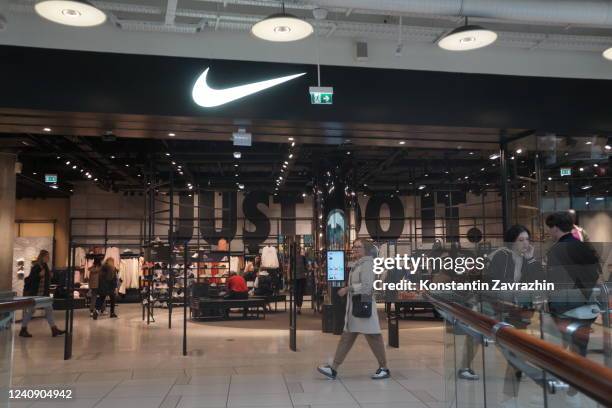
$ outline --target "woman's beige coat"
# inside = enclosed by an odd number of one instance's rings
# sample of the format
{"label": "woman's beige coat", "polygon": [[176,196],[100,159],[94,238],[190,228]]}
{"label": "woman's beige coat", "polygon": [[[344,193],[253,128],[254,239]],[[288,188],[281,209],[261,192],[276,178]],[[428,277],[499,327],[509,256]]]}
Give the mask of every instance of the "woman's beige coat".
{"label": "woman's beige coat", "polygon": [[[373,271],[373,258],[369,256],[365,256],[356,261],[349,276],[348,286],[349,290],[347,296],[346,303],[347,301],[345,320],[344,331],[357,333],[372,334],[377,334],[381,333],[374,295],[373,283],[376,277]],[[368,318],[357,318],[352,315],[352,296],[357,294],[364,295],[371,299],[372,305],[372,315]]]}

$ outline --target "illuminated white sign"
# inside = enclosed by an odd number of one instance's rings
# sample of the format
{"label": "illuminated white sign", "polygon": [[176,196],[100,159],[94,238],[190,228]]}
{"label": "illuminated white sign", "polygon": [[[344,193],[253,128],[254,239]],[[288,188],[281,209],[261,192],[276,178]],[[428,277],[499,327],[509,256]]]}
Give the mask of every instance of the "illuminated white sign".
{"label": "illuminated white sign", "polygon": [[236,100],[261,91],[304,75],[305,73],[296,74],[277,78],[223,89],[213,89],[207,83],[207,76],[210,68],[207,68],[200,76],[194,85],[192,92],[193,99],[198,105],[206,108],[220,106]]}

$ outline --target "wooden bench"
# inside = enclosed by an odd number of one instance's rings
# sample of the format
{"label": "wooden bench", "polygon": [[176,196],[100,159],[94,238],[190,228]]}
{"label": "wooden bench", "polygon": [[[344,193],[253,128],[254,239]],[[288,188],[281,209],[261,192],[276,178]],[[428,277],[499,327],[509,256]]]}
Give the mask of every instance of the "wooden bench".
{"label": "wooden bench", "polygon": [[190,314],[192,319],[221,318],[230,319],[230,309],[243,309],[242,318],[246,319],[249,317],[249,313],[257,319],[259,319],[260,311],[263,315],[263,319],[265,319],[267,302],[261,298],[236,299],[210,298],[192,298],[190,306]]}

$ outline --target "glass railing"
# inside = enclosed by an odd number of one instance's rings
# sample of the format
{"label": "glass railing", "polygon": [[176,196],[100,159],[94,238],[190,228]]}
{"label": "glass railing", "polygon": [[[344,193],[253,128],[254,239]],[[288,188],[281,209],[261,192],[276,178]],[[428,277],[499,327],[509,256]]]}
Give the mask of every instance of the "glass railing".
{"label": "glass railing", "polygon": [[9,402],[9,391],[12,384],[12,365],[14,334],[13,325],[15,312],[30,307],[43,307],[52,303],[52,299],[48,297],[13,297],[9,294],[2,296],[0,293],[0,406],[8,406]]}
{"label": "glass railing", "polygon": [[[445,319],[445,378],[447,407],[516,407],[607,407],[612,405],[612,378],[610,330],[610,287],[602,284],[590,293],[591,310],[581,310],[585,314],[573,316],[549,310],[550,298],[536,292],[527,295],[523,292],[479,293],[436,292],[426,295]],[[571,290],[565,298],[571,300]]]}

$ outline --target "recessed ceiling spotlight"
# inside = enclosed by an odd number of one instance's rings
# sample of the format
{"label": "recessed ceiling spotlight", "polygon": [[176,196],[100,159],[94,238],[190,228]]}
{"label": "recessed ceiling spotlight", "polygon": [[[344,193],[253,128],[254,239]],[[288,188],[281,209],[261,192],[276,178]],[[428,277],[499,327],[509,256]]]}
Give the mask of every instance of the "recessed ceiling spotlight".
{"label": "recessed ceiling spotlight", "polygon": [[115,156],[113,155],[110,156],[111,159],[115,159]]}
{"label": "recessed ceiling spotlight", "polygon": [[592,167],[596,167],[596,168],[600,166],[596,163],[592,165],[594,166]]}
{"label": "recessed ceiling spotlight", "polygon": [[170,153],[165,153],[165,154],[168,158],[170,155]]}
{"label": "recessed ceiling spotlight", "polygon": [[77,169],[77,167],[78,166],[74,165],[73,164],[72,169]]}
{"label": "recessed ceiling spotlight", "polygon": [[313,26],[308,22],[285,12],[284,2],[283,1],[281,13],[271,15],[253,25],[250,32],[255,36],[266,41],[279,42],[289,42],[303,39],[311,35],[314,31]]}
{"label": "recessed ceiling spotlight", "polygon": [[517,150],[516,148],[516,153],[519,154],[521,154],[523,152],[522,148],[518,148]]}
{"label": "recessed ceiling spotlight", "polygon": [[304,192],[303,194],[302,192],[302,197],[306,197],[307,195],[308,194]]}
{"label": "recessed ceiling spotlight", "polygon": [[66,161],[65,163],[66,165],[70,165],[71,162],[70,161]]}
{"label": "recessed ceiling spotlight", "polygon": [[242,190],[243,188],[244,190],[244,184],[238,184],[238,188]]}
{"label": "recessed ceiling spotlight", "polygon": [[499,158],[500,157],[499,154],[491,154],[489,157],[490,160],[495,160]]}
{"label": "recessed ceiling spotlight", "polygon": [[52,128],[47,127],[43,128],[43,131],[46,132],[50,132],[53,130],[51,129]]}
{"label": "recessed ceiling spotlight", "polygon": [[98,178],[94,178],[94,181],[98,181]]}
{"label": "recessed ceiling spotlight", "polygon": [[56,185],[50,185],[50,188],[54,189],[58,189],[58,186]]}
{"label": "recessed ceiling spotlight", "polygon": [[106,13],[84,1],[78,0],[46,0],[38,2],[34,7],[37,14],[42,17],[48,20],[59,24],[78,27],[91,27],[103,24],[106,20]]}
{"label": "recessed ceiling spotlight", "polygon": [[596,197],[595,200],[598,201],[603,201],[604,199],[604,197]]}
{"label": "recessed ceiling spotlight", "polygon": [[552,177],[549,176],[548,179],[550,181],[552,181]]}
{"label": "recessed ceiling spotlight", "polygon": [[406,142],[402,140],[403,141],[399,141],[400,146],[401,145],[405,145],[406,143]]}
{"label": "recessed ceiling spotlight", "polygon": [[469,154],[470,155],[474,155],[474,152],[470,151]]}
{"label": "recessed ceiling spotlight", "polygon": [[592,188],[592,186],[590,185],[585,185],[580,188],[583,190],[588,190]]}
{"label": "recessed ceiling spotlight", "polygon": [[583,172],[585,170],[583,169],[585,168],[581,167],[580,166],[579,171]]}
{"label": "recessed ceiling spotlight", "polygon": [[417,188],[420,190],[422,190],[426,188],[426,186],[425,185],[421,185]]}
{"label": "recessed ceiling spotlight", "polygon": [[288,137],[288,141],[294,141],[294,138],[292,137]]}
{"label": "recessed ceiling spotlight", "polygon": [[484,166],[482,169],[481,167],[481,171],[485,171],[485,170]]}
{"label": "recessed ceiling spotlight", "polygon": [[130,167],[130,165],[129,164],[125,164],[125,167]]}
{"label": "recessed ceiling spotlight", "polygon": [[291,147],[295,147],[295,142],[292,142],[291,145]]}
{"label": "recessed ceiling spotlight", "polygon": [[240,159],[241,157],[241,152],[237,151],[233,153],[233,157],[237,159]]}
{"label": "recessed ceiling spotlight", "polygon": [[176,135],[177,134],[170,132],[172,133],[168,133],[168,136],[171,137],[175,137]]}
{"label": "recessed ceiling spotlight", "polygon": [[349,151],[347,151],[346,154],[349,155],[352,153]]}
{"label": "recessed ceiling spotlight", "polygon": [[610,47],[603,51],[602,55],[605,59],[610,60],[612,60],[612,47]]}
{"label": "recessed ceiling spotlight", "polygon": [[289,154],[288,158],[291,159],[293,158],[293,154]]}
{"label": "recessed ceiling spotlight", "polygon": [[464,26],[458,27],[453,30],[441,38],[438,42],[439,47],[449,51],[467,51],[485,47],[495,42],[497,38],[497,34],[493,31],[489,30],[477,25],[468,25],[467,17],[466,17]]}
{"label": "recessed ceiling spotlight", "polygon": [[592,141],[586,141],[585,144],[587,145],[591,145],[592,143]]}
{"label": "recessed ceiling spotlight", "polygon": [[612,148],[612,146],[608,144],[603,147],[607,150],[611,150]]}

